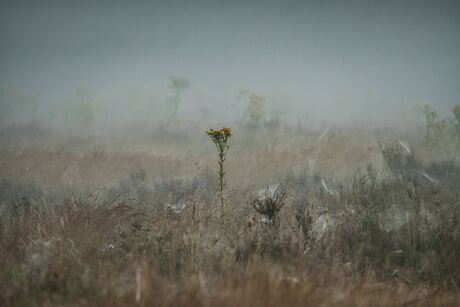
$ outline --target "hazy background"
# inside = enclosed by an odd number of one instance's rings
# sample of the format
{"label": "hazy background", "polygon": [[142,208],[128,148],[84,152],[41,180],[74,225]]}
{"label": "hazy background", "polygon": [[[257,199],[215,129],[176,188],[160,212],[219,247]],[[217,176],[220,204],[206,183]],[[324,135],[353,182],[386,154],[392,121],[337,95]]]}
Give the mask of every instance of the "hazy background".
{"label": "hazy background", "polygon": [[205,119],[209,116],[238,119],[244,112],[245,102],[235,98],[240,89],[247,88],[266,97],[271,109],[295,120],[316,121],[348,121],[352,120],[390,122],[405,120],[414,113],[414,106],[428,104],[445,113],[460,100],[460,1],[247,1],[16,1],[0,1],[0,110],[2,123],[22,121],[42,121],[64,128],[73,105],[90,101],[98,120],[106,126],[133,120],[156,120],[171,93],[168,84],[171,76],[186,77],[192,86],[183,92],[179,112],[180,118]]}

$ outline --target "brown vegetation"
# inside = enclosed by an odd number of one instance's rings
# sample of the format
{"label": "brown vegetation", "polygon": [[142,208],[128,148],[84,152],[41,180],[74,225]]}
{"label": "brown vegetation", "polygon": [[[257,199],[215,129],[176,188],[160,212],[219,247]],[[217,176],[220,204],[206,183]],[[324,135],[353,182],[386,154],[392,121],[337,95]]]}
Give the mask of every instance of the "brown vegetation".
{"label": "brown vegetation", "polygon": [[[355,129],[332,129],[324,135],[323,131],[295,130],[281,132],[281,139],[272,135],[254,136],[251,143],[235,130],[231,152],[226,163],[228,185],[225,194],[225,214],[221,216],[217,194],[218,182],[212,146],[206,146],[206,136],[183,143],[162,143],[148,152],[132,146],[130,151],[99,150],[74,150],[39,147],[3,149],[0,154],[0,305],[9,306],[136,306],[425,306],[459,306],[460,268],[460,167],[456,161],[459,154],[448,146],[435,148],[425,147],[422,136],[410,133]],[[260,193],[270,185],[281,184],[278,193]],[[398,140],[402,136],[412,146],[408,152]]]}

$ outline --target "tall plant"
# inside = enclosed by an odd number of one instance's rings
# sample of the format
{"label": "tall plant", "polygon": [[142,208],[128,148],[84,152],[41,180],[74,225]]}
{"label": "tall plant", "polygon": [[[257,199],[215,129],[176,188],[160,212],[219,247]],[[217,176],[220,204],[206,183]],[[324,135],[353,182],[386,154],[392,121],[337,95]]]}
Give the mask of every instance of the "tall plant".
{"label": "tall plant", "polygon": [[223,179],[225,174],[224,169],[224,162],[225,162],[228,150],[231,147],[227,144],[228,140],[231,136],[231,129],[224,127],[220,129],[211,129],[205,132],[211,139],[214,144],[215,144],[218,151],[218,163],[219,167],[218,174],[219,180],[220,198],[222,215],[224,208],[223,190],[224,184]]}

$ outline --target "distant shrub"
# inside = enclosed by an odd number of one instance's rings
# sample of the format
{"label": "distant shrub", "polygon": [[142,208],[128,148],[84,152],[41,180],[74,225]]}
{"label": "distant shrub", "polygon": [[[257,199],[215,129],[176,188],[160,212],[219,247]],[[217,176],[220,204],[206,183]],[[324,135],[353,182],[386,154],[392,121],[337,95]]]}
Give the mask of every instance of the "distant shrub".
{"label": "distant shrub", "polygon": [[452,121],[453,126],[456,137],[457,145],[459,145],[460,147],[460,106],[458,105],[456,105],[452,110],[454,117]]}
{"label": "distant shrub", "polygon": [[247,100],[247,108],[242,118],[242,124],[247,128],[249,132],[254,132],[261,128],[265,115],[266,101],[265,97],[261,95],[254,93],[249,90],[240,90],[238,97],[242,98]]}
{"label": "distant shrub", "polygon": [[422,111],[425,118],[425,140],[431,144],[435,144],[442,140],[445,135],[447,128],[447,119],[441,119],[437,111],[432,109],[432,107],[428,105],[425,105]]}

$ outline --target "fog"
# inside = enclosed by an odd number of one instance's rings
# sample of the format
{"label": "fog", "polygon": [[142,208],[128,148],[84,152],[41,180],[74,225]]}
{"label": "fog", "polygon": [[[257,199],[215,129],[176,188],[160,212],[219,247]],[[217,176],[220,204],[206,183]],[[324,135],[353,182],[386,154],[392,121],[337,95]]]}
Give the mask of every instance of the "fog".
{"label": "fog", "polygon": [[[91,120],[106,128],[134,121],[161,121],[167,109],[178,99],[177,119],[220,122],[237,121],[245,114],[247,99],[238,95],[243,88],[263,98],[267,114],[280,114],[284,118],[315,123],[360,121],[392,124],[418,118],[418,106],[429,104],[445,115],[460,99],[460,1],[266,1],[0,1],[0,120],[5,124],[36,121],[51,124],[54,128],[70,127],[72,119],[84,126]],[[180,92],[175,92],[171,77],[189,82]]]}

